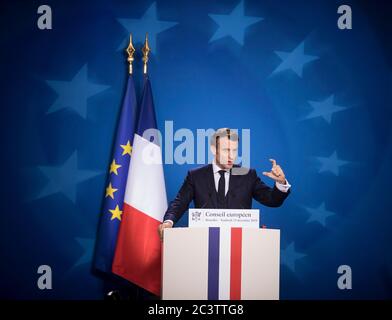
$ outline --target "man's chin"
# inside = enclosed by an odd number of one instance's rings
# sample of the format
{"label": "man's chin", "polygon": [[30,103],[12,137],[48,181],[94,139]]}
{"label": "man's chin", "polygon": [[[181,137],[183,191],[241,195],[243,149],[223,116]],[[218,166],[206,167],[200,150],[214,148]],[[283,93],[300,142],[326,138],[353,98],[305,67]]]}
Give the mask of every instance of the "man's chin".
{"label": "man's chin", "polygon": [[232,163],[227,163],[229,164],[225,164],[223,165],[225,169],[232,169],[234,164]]}

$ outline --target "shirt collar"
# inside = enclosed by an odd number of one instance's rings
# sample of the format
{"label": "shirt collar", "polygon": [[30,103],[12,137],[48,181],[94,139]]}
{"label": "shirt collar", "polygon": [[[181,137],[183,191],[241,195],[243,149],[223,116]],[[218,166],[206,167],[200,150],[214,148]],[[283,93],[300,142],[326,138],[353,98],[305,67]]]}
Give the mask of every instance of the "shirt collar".
{"label": "shirt collar", "polygon": [[214,158],[212,162],[213,172],[215,174],[217,173],[221,170],[226,170],[224,171],[229,172],[229,170],[221,169],[216,163],[215,159]]}

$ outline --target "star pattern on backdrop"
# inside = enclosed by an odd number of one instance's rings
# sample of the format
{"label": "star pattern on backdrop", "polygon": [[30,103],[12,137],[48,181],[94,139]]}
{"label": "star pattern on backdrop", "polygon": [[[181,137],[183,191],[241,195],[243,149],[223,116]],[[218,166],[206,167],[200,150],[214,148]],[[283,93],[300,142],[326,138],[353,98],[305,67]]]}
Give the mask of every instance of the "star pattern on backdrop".
{"label": "star pattern on backdrop", "polygon": [[68,108],[72,110],[84,118],[87,119],[87,113],[88,99],[93,96],[109,88],[111,86],[91,83],[88,79],[88,73],[87,64],[85,64],[70,81],[48,80],[46,82],[57,94],[58,96],[46,113],[48,114]]}
{"label": "star pattern on backdrop", "polygon": [[325,227],[326,225],[326,220],[327,218],[335,215],[335,213],[331,211],[328,211],[325,207],[325,202],[322,202],[320,206],[318,208],[314,208],[306,207],[305,208],[308,212],[310,215],[307,221],[307,223],[312,222],[317,222],[321,224],[321,225]]}
{"label": "star pattern on backdrop", "polygon": [[89,263],[92,261],[94,245],[95,243],[95,239],[89,238],[78,238],[80,237],[76,238],[75,239],[83,250],[83,253],[73,265],[71,269],[81,265]]}
{"label": "star pattern on backdrop", "polygon": [[332,119],[332,115],[337,112],[339,112],[347,109],[347,107],[340,106],[335,104],[334,101],[334,95],[330,95],[329,97],[321,101],[309,101],[309,103],[313,109],[311,113],[306,116],[305,119],[310,119],[318,117],[321,117],[330,124]]}
{"label": "star pattern on backdrop", "polygon": [[290,52],[276,51],[275,52],[279,57],[282,61],[278,66],[272,73],[273,74],[287,70],[291,70],[295,73],[300,77],[302,77],[303,73],[304,66],[309,63],[320,58],[317,56],[305,54],[305,41],[302,41],[294,50]]}
{"label": "star pattern on backdrop", "polygon": [[[156,2],[154,2],[145,12],[140,19],[118,18],[116,19],[128,33],[132,33],[132,37],[135,44],[144,42],[146,32],[148,31],[148,35],[149,45],[151,49],[153,54],[155,54],[157,50],[157,36],[162,32],[173,27],[178,24],[178,22],[159,20],[157,12]],[[117,50],[123,50],[127,47],[129,39],[129,34],[121,43]]]}
{"label": "star pattern on backdrop", "polygon": [[295,272],[295,270],[296,262],[300,259],[306,256],[306,254],[301,253],[295,250],[295,247],[294,242],[291,242],[285,249],[281,251],[281,263],[285,265],[293,272]]}
{"label": "star pattern on backdrop", "polygon": [[345,161],[338,158],[336,150],[328,157],[316,157],[316,158],[321,164],[321,166],[319,170],[319,173],[324,172],[330,172],[337,176],[339,176],[340,171],[340,167],[346,165],[350,163],[349,161]]}
{"label": "star pattern on backdrop", "polygon": [[[57,94],[56,100],[48,107],[47,115],[65,109],[70,109],[86,120],[88,113],[88,99],[108,89],[107,85],[93,83],[89,81],[87,63],[68,80],[47,80],[46,82]],[[63,164],[55,166],[39,166],[40,171],[47,177],[48,181],[39,194],[38,199],[57,193],[62,193],[75,204],[78,184],[103,173],[87,170],[80,170],[77,165],[77,152],[75,151]],[[145,32],[148,32],[149,42],[153,54],[157,53],[159,36],[163,32],[168,31],[179,23],[174,21],[166,21],[170,18],[160,16],[155,1],[149,7],[130,18],[121,17],[116,19],[127,33],[117,50],[124,50],[128,44],[128,34],[132,32],[134,44],[143,43],[145,36]],[[210,18],[214,29],[211,33],[208,44],[225,38],[232,38],[240,47],[244,45],[246,33],[249,27],[264,20],[265,18],[245,15],[245,4],[243,0],[232,5],[224,14],[210,13],[204,12],[205,16]],[[304,67],[311,67],[313,62],[321,58],[305,49],[305,39],[290,51],[274,51],[281,61],[277,65],[271,75],[287,71],[295,73],[300,78],[304,77]],[[335,113],[346,110],[348,108],[334,103],[335,96],[333,94],[320,101],[307,101],[312,109],[303,119],[313,119],[321,117],[330,124]],[[126,167],[121,165],[118,157],[117,162],[113,158],[109,169],[111,179],[105,186],[105,197],[115,201],[120,195],[113,179],[118,178],[124,171]],[[329,157],[315,157],[320,164],[319,173],[326,172],[339,176],[341,167],[351,162],[339,159],[335,150]],[[295,250],[294,239],[290,239],[289,244],[281,253],[281,262],[294,273],[297,261],[307,256],[306,254]],[[309,214],[307,223],[316,222],[325,227],[329,217],[337,214],[326,209],[326,205],[324,201],[317,208],[302,206]],[[75,238],[83,251],[82,255],[75,262],[74,267],[91,262],[93,253],[94,239],[82,238]],[[121,206],[114,202],[105,213],[113,223],[119,223],[123,212]],[[120,145],[122,156],[131,156],[132,152],[130,141],[122,141]],[[314,225],[307,225],[307,227],[314,227]]]}
{"label": "star pattern on backdrop", "polygon": [[40,166],[39,169],[46,177],[48,181],[45,187],[41,190],[40,194],[35,198],[38,199],[54,194],[59,193],[59,192],[63,194],[70,200],[74,203],[76,202],[76,190],[78,184],[92,178],[102,174],[102,172],[93,171],[89,170],[82,170],[78,168],[77,159],[77,151],[75,151],[63,164],[55,166]]}
{"label": "star pattern on backdrop", "polygon": [[243,47],[245,31],[249,26],[254,24],[263,20],[261,17],[257,17],[245,16],[244,7],[244,1],[241,1],[231,12],[230,14],[209,14],[209,15],[219,27],[218,28],[208,42],[212,42],[227,36],[233,37],[232,38]]}

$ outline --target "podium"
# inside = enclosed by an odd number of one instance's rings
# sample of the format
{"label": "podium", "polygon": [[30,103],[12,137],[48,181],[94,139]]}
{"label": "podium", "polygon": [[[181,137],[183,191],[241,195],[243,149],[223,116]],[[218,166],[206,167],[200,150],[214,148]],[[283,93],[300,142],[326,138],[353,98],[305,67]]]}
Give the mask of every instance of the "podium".
{"label": "podium", "polygon": [[[162,258],[162,300],[279,300],[280,238],[280,230],[272,229],[258,228],[258,224],[241,221],[238,217],[246,217],[246,212],[250,212],[254,215],[254,210],[202,209],[194,209],[189,215],[190,220],[197,216],[202,223],[198,225],[190,222],[190,228],[174,228],[164,229],[163,253]],[[210,220],[204,218],[214,216],[214,219]],[[219,217],[222,221],[217,221],[215,217]],[[228,217],[237,217],[230,220]]]}

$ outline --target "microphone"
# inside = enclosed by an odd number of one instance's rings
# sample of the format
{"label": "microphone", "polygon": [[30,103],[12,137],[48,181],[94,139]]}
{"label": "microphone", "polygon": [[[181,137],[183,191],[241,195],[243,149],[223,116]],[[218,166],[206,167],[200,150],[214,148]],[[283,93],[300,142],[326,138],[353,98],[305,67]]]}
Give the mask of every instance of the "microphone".
{"label": "microphone", "polygon": [[114,301],[123,300],[119,290],[115,290],[108,292],[105,296],[104,300],[110,300]]}
{"label": "microphone", "polygon": [[210,191],[208,194],[208,198],[206,202],[201,208],[201,209],[205,208],[205,207],[209,202],[211,198],[212,194]]}

